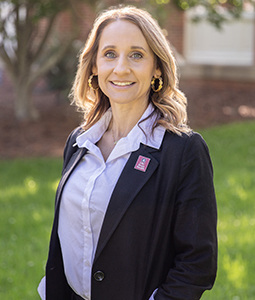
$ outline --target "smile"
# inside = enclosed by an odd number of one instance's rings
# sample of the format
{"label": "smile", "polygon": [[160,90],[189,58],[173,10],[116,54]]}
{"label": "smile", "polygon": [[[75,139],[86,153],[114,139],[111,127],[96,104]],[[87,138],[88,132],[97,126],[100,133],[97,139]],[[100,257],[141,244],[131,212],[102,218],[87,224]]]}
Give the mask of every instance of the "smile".
{"label": "smile", "polygon": [[128,82],[130,81],[125,82],[121,82],[111,81],[112,83],[113,84],[117,86],[121,86],[122,87],[126,86],[130,86],[135,83],[133,82]]}

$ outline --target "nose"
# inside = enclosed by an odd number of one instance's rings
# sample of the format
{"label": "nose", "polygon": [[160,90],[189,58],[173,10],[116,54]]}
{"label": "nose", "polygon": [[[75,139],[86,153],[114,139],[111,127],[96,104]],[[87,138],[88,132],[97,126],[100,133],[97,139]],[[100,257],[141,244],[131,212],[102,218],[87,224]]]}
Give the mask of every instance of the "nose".
{"label": "nose", "polygon": [[121,56],[116,60],[116,64],[113,71],[114,73],[119,75],[126,74],[130,73],[130,68],[129,63],[127,58],[123,56]]}

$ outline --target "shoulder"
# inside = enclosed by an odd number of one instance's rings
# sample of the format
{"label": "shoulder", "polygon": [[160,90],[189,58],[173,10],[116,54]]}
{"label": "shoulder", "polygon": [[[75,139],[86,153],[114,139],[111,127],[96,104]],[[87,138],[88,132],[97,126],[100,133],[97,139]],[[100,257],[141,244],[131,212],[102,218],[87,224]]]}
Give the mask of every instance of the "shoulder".
{"label": "shoulder", "polygon": [[85,131],[84,130],[83,128],[79,126],[80,127],[75,128],[69,135],[66,142],[64,150],[64,161],[68,161],[69,159],[75,151],[76,149],[76,138],[81,134]]}
{"label": "shoulder", "polygon": [[80,126],[76,128],[69,134],[69,135],[66,142],[66,146],[68,146],[70,143],[71,145],[75,144],[76,140],[77,137],[84,132],[84,129]]}
{"label": "shoulder", "polygon": [[183,163],[199,161],[210,161],[210,155],[208,147],[205,141],[201,135],[196,132],[192,131],[188,134],[184,134],[180,135],[174,134],[170,132],[166,132],[161,147],[161,151],[162,159],[169,160],[173,163],[173,161]]}
{"label": "shoulder", "polygon": [[208,179],[213,177],[213,168],[211,159],[208,147],[205,141],[202,136],[198,133],[193,131],[188,134],[177,135],[172,133],[166,132],[162,145],[161,158],[161,163],[163,166],[167,164],[168,167],[173,169],[181,180],[184,178],[191,178],[196,176],[201,179],[201,178]]}
{"label": "shoulder", "polygon": [[183,149],[187,147],[198,148],[203,147],[207,148],[206,142],[200,134],[196,132],[192,131],[189,133],[183,133],[180,135],[167,131],[166,132],[163,140],[162,147],[162,148],[175,147],[179,149]]}

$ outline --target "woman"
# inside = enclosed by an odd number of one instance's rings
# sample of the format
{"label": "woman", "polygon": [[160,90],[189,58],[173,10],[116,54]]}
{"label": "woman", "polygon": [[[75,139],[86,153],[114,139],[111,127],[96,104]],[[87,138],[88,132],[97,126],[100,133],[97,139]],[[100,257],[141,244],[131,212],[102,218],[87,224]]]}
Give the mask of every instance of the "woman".
{"label": "woman", "polygon": [[78,70],[72,92],[73,101],[84,112],[85,123],[71,134],[65,147],[63,173],[57,192],[55,214],[46,269],[46,289],[42,280],[39,289],[42,299],[52,300],[61,299],[124,300],[199,299],[204,291],[211,288],[215,279],[217,259],[216,218],[216,204],[213,183],[212,167],[207,147],[200,135],[191,131],[186,124],[186,98],[178,89],[175,62],[168,44],[158,25],[147,12],[133,7],[123,7],[107,10],[97,19],[80,58]]}

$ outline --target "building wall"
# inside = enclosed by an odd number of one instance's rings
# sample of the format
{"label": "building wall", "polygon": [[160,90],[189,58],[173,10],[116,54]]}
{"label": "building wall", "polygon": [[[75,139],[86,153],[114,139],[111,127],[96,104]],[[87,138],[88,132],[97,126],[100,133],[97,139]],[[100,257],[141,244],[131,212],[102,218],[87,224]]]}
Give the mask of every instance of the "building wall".
{"label": "building wall", "polygon": [[204,21],[195,24],[191,20],[193,13],[191,11],[185,14],[184,25],[184,53],[184,62],[181,67],[182,77],[190,77],[222,79],[226,79],[242,81],[255,81],[255,15],[254,11],[245,12],[240,20],[232,20],[223,24],[222,30],[219,30]]}
{"label": "building wall", "polygon": [[254,63],[254,12],[251,11],[243,13],[242,18],[237,20],[231,20],[222,25],[222,29],[218,29],[205,21],[197,23],[192,22],[193,11],[185,13],[184,49],[184,53],[186,60],[190,63],[218,65],[235,66],[252,66]]}
{"label": "building wall", "polygon": [[[80,6],[76,8],[76,22],[75,26],[77,26],[78,30],[78,37],[80,40],[85,42],[91,28],[96,15],[95,13],[88,5],[84,4],[80,4]],[[67,34],[70,30],[71,24],[70,20],[71,16],[68,12],[64,12],[59,15],[57,23],[58,31],[62,34]]]}
{"label": "building wall", "polygon": [[172,46],[177,50],[179,54],[183,54],[184,50],[184,38],[183,40],[184,34],[184,19],[185,17],[184,12],[177,8],[172,4],[173,5],[169,5],[169,11],[168,16],[166,20],[165,28],[167,31],[167,36]]}

